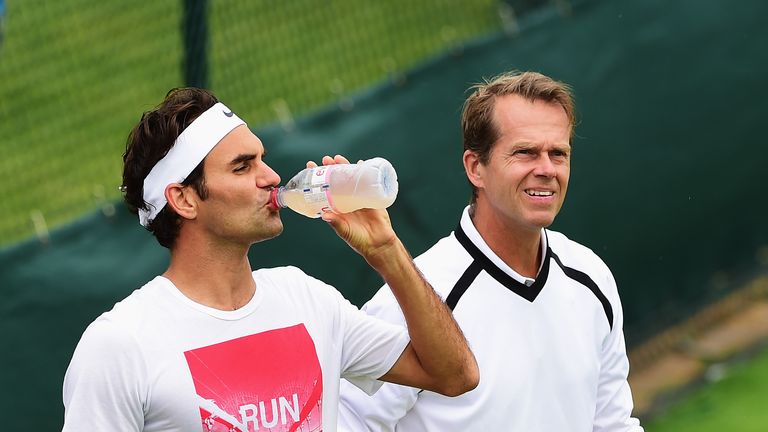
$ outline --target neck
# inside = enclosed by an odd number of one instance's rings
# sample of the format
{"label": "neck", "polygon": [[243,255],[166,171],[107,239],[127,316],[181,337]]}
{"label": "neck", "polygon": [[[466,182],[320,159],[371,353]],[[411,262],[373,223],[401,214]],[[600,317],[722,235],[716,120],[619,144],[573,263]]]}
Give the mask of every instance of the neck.
{"label": "neck", "polygon": [[541,261],[541,229],[524,229],[500,217],[496,212],[487,211],[474,205],[470,210],[471,218],[475,227],[488,246],[501,260],[516,272],[525,277],[536,278]]}
{"label": "neck", "polygon": [[254,295],[256,287],[247,255],[248,247],[216,244],[206,241],[200,241],[189,236],[180,235],[171,252],[171,262],[163,276],[171,280],[184,295],[196,302],[220,310],[235,310],[247,304]]}

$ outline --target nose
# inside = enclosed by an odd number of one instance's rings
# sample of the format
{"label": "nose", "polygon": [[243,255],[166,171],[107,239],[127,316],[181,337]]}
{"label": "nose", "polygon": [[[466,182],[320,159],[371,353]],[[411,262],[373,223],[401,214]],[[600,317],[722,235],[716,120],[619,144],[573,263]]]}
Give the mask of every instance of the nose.
{"label": "nose", "polygon": [[534,175],[539,177],[552,178],[556,176],[556,170],[555,165],[551,159],[550,155],[545,152],[540,155],[537,161],[534,171]]}
{"label": "nose", "polygon": [[263,167],[263,172],[261,176],[259,176],[257,185],[261,188],[266,188],[275,187],[279,185],[281,181],[280,176],[266,163],[262,161]]}

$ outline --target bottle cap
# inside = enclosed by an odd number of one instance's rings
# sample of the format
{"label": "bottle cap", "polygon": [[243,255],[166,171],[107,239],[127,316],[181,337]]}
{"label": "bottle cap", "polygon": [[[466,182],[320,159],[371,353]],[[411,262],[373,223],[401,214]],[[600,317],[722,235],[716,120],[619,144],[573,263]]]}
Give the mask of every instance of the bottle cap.
{"label": "bottle cap", "polygon": [[280,204],[277,197],[278,189],[279,188],[273,188],[270,193],[270,201],[273,207],[277,209],[284,208]]}

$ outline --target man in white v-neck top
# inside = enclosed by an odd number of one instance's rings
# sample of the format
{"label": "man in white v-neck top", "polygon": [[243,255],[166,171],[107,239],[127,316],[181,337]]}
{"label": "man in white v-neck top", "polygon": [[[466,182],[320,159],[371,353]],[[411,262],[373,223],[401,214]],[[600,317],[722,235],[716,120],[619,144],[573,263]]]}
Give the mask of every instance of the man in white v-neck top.
{"label": "man in white v-neck top", "polygon": [[[283,229],[278,210],[270,200],[270,192],[281,180],[264,160],[265,147],[240,118],[205,89],[173,89],[156,109],[145,113],[130,135],[124,157],[123,190],[128,206],[138,213],[139,220],[171,254],[169,268],[95,320],[85,331],[75,351],[64,381],[65,431],[273,431],[336,431],[339,379],[343,376],[370,394],[377,390],[382,380],[429,389],[447,395],[458,395],[475,387],[479,380],[476,362],[449,311],[418,271],[392,229],[385,210],[362,210],[348,214],[326,213],[321,217],[393,287],[411,327],[407,330],[361,313],[336,290],[292,266],[252,271],[247,254],[251,244],[278,236]],[[325,157],[323,164],[348,163],[344,157]]]}
{"label": "man in white v-neck top", "polygon": [[[481,381],[476,389],[453,399],[431,392],[386,383],[372,398],[342,381],[340,412],[340,431],[415,431],[642,432],[639,422],[631,417],[633,402],[627,381],[628,365],[622,327],[623,317],[616,285],[609,269],[591,250],[548,228],[563,205],[570,174],[571,142],[575,121],[570,87],[539,73],[507,73],[476,86],[465,103],[462,118],[465,171],[473,190],[470,204],[464,211],[455,230],[415,260],[418,267],[451,309],[471,346],[480,367]],[[363,308],[367,313],[401,325],[406,322],[389,286],[384,286]]]}

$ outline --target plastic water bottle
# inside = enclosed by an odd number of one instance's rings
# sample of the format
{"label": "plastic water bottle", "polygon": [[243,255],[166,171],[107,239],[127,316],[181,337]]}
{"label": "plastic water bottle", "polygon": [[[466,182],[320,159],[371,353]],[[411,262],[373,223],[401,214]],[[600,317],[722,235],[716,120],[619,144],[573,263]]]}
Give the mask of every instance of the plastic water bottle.
{"label": "plastic water bottle", "polygon": [[395,200],[398,190],[397,174],[390,162],[378,157],[355,164],[339,164],[306,168],[297,174],[283,186],[272,191],[272,204],[276,207],[283,208],[287,207],[307,217],[316,218],[320,217],[324,211],[330,210],[339,213],[347,213],[363,208],[371,208],[380,209],[389,207]]}

